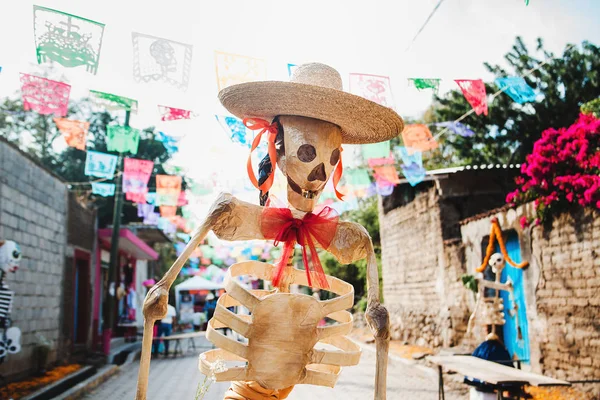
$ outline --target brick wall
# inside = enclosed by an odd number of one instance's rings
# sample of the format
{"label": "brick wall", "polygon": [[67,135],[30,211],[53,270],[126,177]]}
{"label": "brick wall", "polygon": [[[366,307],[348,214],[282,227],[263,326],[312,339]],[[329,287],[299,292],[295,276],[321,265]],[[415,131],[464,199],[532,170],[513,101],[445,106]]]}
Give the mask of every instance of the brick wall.
{"label": "brick wall", "polygon": [[22,349],[20,353],[8,356],[0,367],[0,374],[8,378],[28,373],[35,366],[32,355],[36,339],[35,334],[40,333],[53,343],[49,362],[56,360],[59,340],[59,328],[61,321],[61,286],[65,256],[66,234],[67,189],[64,183],[7,143],[0,141],[0,239],[13,240],[20,244],[24,258],[21,263],[22,268],[7,277],[8,286],[16,293],[11,316],[13,326],[19,327],[22,332]]}
{"label": "brick wall", "polygon": [[380,212],[380,227],[382,251],[382,269],[384,302],[390,313],[394,338],[421,344],[439,342],[441,326],[440,314],[441,302],[438,281],[441,260],[444,256],[441,235],[440,214],[434,187],[424,192],[417,193],[411,202],[386,213]]}
{"label": "brick wall", "polygon": [[[465,260],[467,270],[471,273],[480,265],[483,255],[481,242],[489,233],[491,217],[497,217],[504,232],[515,230],[519,236],[522,259],[530,261],[529,267],[524,270],[523,277],[531,353],[531,366],[533,370],[556,378],[570,380],[585,380],[600,379],[600,323],[597,318],[600,313],[600,240],[600,213],[592,211],[573,210],[556,218],[549,224],[522,229],[519,223],[520,216],[534,216],[533,203],[515,209],[500,212],[467,222],[461,228],[466,253]],[[600,394],[600,387],[596,384],[584,384],[577,387]]]}
{"label": "brick wall", "polygon": [[550,227],[537,227],[532,230],[532,256],[541,263],[541,272],[539,282],[536,289],[537,311],[540,324],[546,327],[544,339],[539,343],[542,369],[546,373],[556,377],[571,380],[600,379],[600,277],[600,213],[590,211],[565,214],[554,220]]}

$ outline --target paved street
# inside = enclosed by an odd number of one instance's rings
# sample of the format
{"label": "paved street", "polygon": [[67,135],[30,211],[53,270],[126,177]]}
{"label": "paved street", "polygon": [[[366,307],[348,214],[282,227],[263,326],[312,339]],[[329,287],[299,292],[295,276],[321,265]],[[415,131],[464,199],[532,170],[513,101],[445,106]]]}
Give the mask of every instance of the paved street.
{"label": "paved street", "polygon": [[[364,347],[359,366],[344,368],[335,389],[305,385],[298,385],[287,399],[291,400],[311,400],[318,399],[337,400],[363,400],[372,398],[375,366],[375,353],[372,347]],[[169,399],[193,400],[198,383],[205,378],[197,369],[197,356],[189,356],[172,359],[153,360],[151,366],[149,392],[148,400],[162,400]],[[438,399],[436,375],[408,365],[396,359],[391,359],[389,364],[388,383],[388,399],[433,400]],[[86,396],[85,399],[104,400],[134,400],[138,364],[134,363],[122,368],[120,373]],[[204,400],[222,400],[224,393],[230,385],[226,382],[212,384]],[[446,391],[446,399],[457,399],[460,397],[453,397],[451,392]]]}

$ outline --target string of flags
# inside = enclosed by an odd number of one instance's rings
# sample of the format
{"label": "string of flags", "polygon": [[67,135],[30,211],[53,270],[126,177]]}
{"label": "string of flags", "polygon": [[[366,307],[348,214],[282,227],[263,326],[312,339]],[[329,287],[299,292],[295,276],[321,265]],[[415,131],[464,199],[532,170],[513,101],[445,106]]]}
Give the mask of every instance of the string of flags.
{"label": "string of flags", "polygon": [[[341,187],[349,194],[346,205],[333,204],[337,207],[353,207],[357,197],[375,194],[388,195],[400,181],[395,160],[401,161],[400,169],[408,182],[413,186],[424,179],[423,152],[438,148],[437,138],[447,130],[466,138],[476,133],[459,121],[438,122],[433,125],[444,129],[434,137],[426,124],[408,124],[402,134],[403,144],[391,150],[389,142],[361,146],[362,155],[369,165],[375,182],[371,183],[370,171],[365,168],[346,169]],[[156,192],[149,192],[148,184],[154,168],[154,162],[132,158],[125,158],[123,172],[115,173],[119,158],[115,155],[88,150],[86,155],[85,174],[103,180],[115,179],[122,174],[122,187],[127,199],[143,206],[140,217],[147,223],[160,224],[167,230],[190,228],[183,222],[190,217],[185,207],[188,202],[179,171],[169,171],[172,175],[156,175]],[[97,74],[105,25],[89,19],[44,7],[34,6],[33,11],[35,47],[38,64],[55,62],[67,68],[85,68],[90,74]],[[132,74],[137,82],[163,82],[185,91],[189,84],[193,49],[191,45],[168,39],[132,32],[133,65]],[[54,115],[55,124],[68,146],[85,151],[90,122],[67,118],[71,85],[22,72],[20,79],[24,108],[45,115]],[[258,58],[214,51],[218,89],[235,84],[267,79],[266,61]],[[350,92],[391,108],[395,107],[390,78],[386,76],[358,73],[350,73],[349,78]],[[110,125],[107,129],[107,151],[137,154],[142,131],[128,126]],[[515,103],[535,102],[536,94],[523,77],[496,78],[495,84],[501,89],[498,93],[505,92]],[[488,98],[483,80],[455,80],[476,115],[488,113]],[[139,111],[137,100],[114,94],[90,89],[89,96],[96,106],[111,110]],[[234,143],[249,147],[254,136],[237,117],[216,115],[217,120]],[[160,120],[165,122],[194,118],[192,110],[158,105]],[[409,83],[417,90],[429,90],[438,94],[441,78],[409,78]],[[161,142],[170,155],[179,150],[179,139],[159,130],[152,138]],[[100,196],[114,196],[117,183],[90,181],[93,194]],[[214,191],[215,180],[190,184],[191,192],[195,196],[208,196]],[[287,72],[291,76],[297,68],[297,64],[287,64]],[[325,193],[324,200],[334,202],[332,193]],[[246,190],[246,185],[241,184],[235,190]],[[178,206],[184,216],[177,216]]]}

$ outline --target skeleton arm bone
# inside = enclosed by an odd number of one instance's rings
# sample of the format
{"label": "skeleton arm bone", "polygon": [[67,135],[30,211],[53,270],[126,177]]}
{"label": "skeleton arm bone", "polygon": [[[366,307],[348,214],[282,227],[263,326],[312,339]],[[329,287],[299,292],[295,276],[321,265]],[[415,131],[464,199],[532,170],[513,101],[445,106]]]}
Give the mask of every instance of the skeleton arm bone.
{"label": "skeleton arm bone", "polygon": [[377,262],[370,236],[364,227],[358,224],[349,222],[340,222],[334,239],[328,251],[334,255],[341,263],[346,264],[363,258],[367,258],[367,309],[365,315],[368,324],[375,338],[376,344],[376,357],[375,400],[386,400],[386,378],[390,335],[389,326],[389,315],[384,306],[380,304],[379,281],[379,276]]}
{"label": "skeleton arm bone", "polygon": [[483,296],[484,298],[484,288],[482,283],[481,281],[483,280],[478,280],[478,290],[476,303],[473,312],[469,318],[467,330],[467,335],[472,334],[473,328],[474,323],[482,303],[484,301]]}
{"label": "skeleton arm bone", "polygon": [[149,291],[145,299],[143,308],[144,320],[144,331],[136,397],[136,400],[146,400],[153,331],[153,326],[156,320],[164,318],[167,312],[168,296],[169,290],[187,260],[195,249],[204,239],[212,229],[219,238],[229,240],[262,239],[263,237],[260,231],[260,212],[262,208],[238,200],[228,194],[221,194],[211,208],[208,215],[198,228],[182,253],[160,281]]}

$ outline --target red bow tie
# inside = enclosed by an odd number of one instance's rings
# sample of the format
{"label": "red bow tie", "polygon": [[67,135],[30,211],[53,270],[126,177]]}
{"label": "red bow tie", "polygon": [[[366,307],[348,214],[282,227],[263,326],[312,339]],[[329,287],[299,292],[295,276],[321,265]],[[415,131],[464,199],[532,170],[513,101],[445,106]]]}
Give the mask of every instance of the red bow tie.
{"label": "red bow tie", "polygon": [[290,209],[286,208],[276,208],[266,207],[262,213],[261,230],[265,239],[274,239],[276,247],[280,242],[284,242],[283,254],[275,266],[277,267],[272,280],[274,286],[279,286],[287,263],[294,250],[295,243],[302,245],[302,256],[307,275],[308,285],[313,287],[313,279],[315,282],[314,286],[327,289],[329,286],[315,247],[315,241],[319,243],[323,249],[328,249],[335,235],[339,218],[336,212],[330,207],[325,207],[317,213],[307,213],[302,219],[294,218]]}

